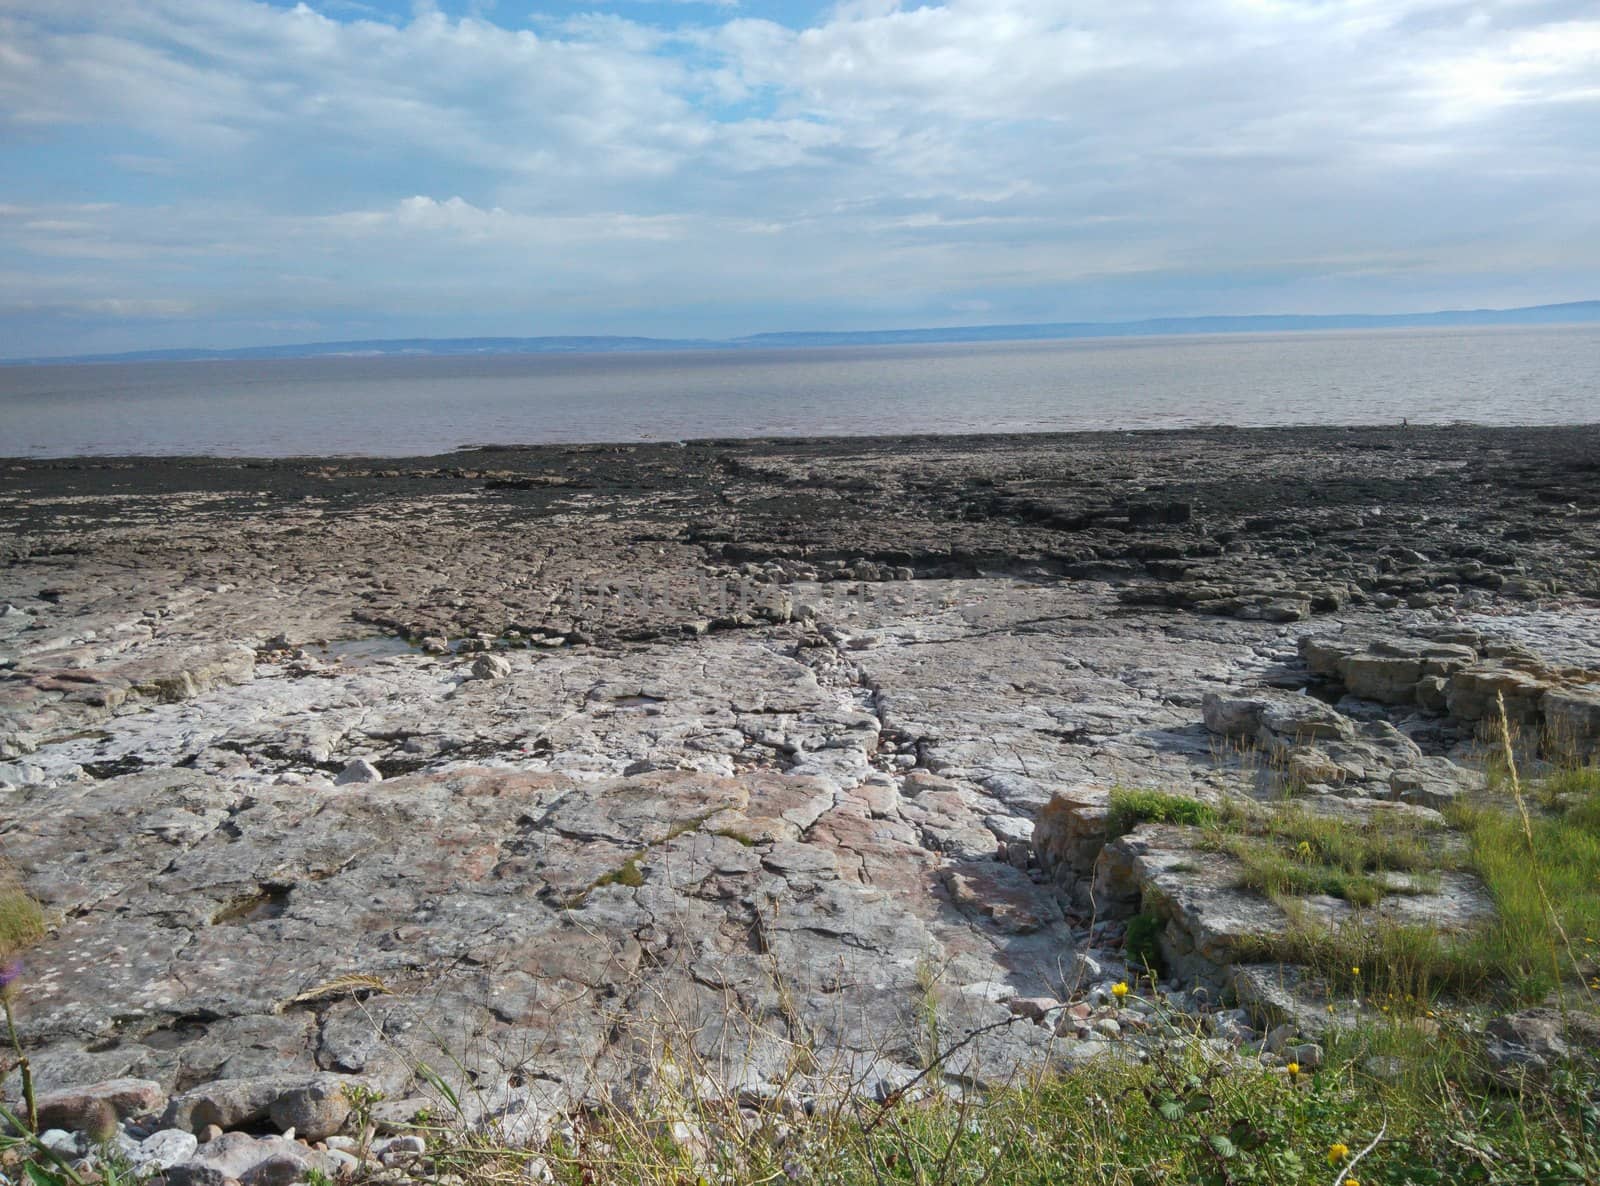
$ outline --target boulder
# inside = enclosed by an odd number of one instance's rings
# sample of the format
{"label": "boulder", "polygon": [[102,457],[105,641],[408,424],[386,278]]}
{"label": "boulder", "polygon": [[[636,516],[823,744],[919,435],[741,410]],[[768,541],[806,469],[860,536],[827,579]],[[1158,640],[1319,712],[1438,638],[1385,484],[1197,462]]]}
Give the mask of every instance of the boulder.
{"label": "boulder", "polygon": [[198,1149],[198,1140],[194,1134],[178,1129],[160,1129],[140,1142],[131,1159],[140,1166],[164,1170],[191,1160]]}
{"label": "boulder", "polygon": [[1593,1060],[1600,1051],[1600,1020],[1581,1013],[1564,1014],[1553,1008],[1536,1007],[1493,1019],[1486,1026],[1485,1050],[1491,1064],[1504,1074],[1541,1074],[1575,1058]]}
{"label": "boulder", "polygon": [[1465,722],[1493,721],[1497,716],[1499,699],[1503,697],[1507,716],[1513,726],[1535,727],[1542,723],[1544,697],[1550,689],[1549,681],[1534,672],[1490,661],[1471,665],[1457,671],[1451,676],[1446,698],[1450,713]]}
{"label": "boulder", "polygon": [[1098,858],[1108,839],[1109,815],[1109,791],[1082,788],[1056,793],[1041,810],[1034,824],[1032,846],[1038,866],[1070,897],[1087,904]]}
{"label": "boulder", "polygon": [[343,1126],[351,1111],[351,1105],[341,1081],[330,1079],[320,1079],[279,1095],[268,1108],[271,1122],[282,1131],[292,1130],[304,1140],[318,1141],[334,1134]]}
{"label": "boulder", "polygon": [[281,1079],[219,1079],[195,1087],[172,1098],[162,1117],[162,1127],[199,1132],[212,1124],[225,1130],[257,1124],[267,1119],[270,1106],[287,1088]]}
{"label": "boulder", "polygon": [[1557,751],[1582,760],[1600,752],[1600,683],[1576,687],[1553,689],[1545,693],[1542,705],[1547,739]]}
{"label": "boulder", "polygon": [[337,1174],[340,1160],[327,1152],[312,1149],[295,1141],[278,1136],[256,1137],[244,1132],[229,1132],[199,1147],[193,1158],[166,1169],[166,1186],[223,1186],[231,1180],[245,1186],[286,1186],[305,1179],[310,1171],[316,1170],[330,1178]]}
{"label": "boulder", "polygon": [[1207,692],[1202,699],[1202,719],[1208,731],[1222,736],[1261,744],[1273,748],[1322,740],[1341,740],[1355,737],[1356,724],[1327,704],[1306,695],[1265,693],[1246,696],[1225,696]]}
{"label": "boulder", "polygon": [[498,680],[506,678],[511,674],[512,668],[508,660],[501,656],[488,653],[478,654],[470,668],[472,677],[479,680]]}
{"label": "boulder", "polygon": [[282,1130],[291,1128],[308,1139],[319,1140],[339,1129],[351,1110],[343,1089],[347,1083],[358,1081],[331,1073],[306,1076],[273,1076],[245,1079],[218,1079],[191,1089],[172,1098],[162,1118],[163,1127],[198,1132],[212,1124],[226,1130],[259,1125],[268,1120]]}
{"label": "boulder", "polygon": [[158,1113],[167,1105],[167,1095],[159,1083],[144,1079],[124,1078],[105,1081],[78,1088],[53,1092],[40,1096],[37,1101],[40,1126],[82,1132],[91,1130],[109,1108],[115,1120]]}

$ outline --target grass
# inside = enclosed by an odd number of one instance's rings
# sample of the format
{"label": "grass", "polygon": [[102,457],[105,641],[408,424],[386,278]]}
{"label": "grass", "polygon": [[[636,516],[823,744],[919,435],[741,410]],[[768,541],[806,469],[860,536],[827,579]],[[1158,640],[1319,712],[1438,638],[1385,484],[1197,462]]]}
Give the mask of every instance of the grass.
{"label": "grass", "polygon": [[[1466,853],[1457,856],[1429,841],[1427,830],[1386,819],[1382,825],[1356,828],[1285,806],[1259,817],[1230,812],[1213,832],[1212,842],[1245,865],[1241,883],[1275,899],[1290,915],[1290,925],[1247,956],[1309,966],[1340,992],[1348,989],[1424,1009],[1444,995],[1526,1005],[1560,992],[1564,1004],[1596,1008],[1600,971],[1600,767],[1568,764],[1557,768],[1525,789],[1519,776],[1509,732],[1503,725],[1497,772],[1486,800],[1451,808],[1447,820],[1466,839]],[[1434,885],[1433,868],[1467,866],[1481,878],[1496,908],[1493,920],[1467,935],[1450,935],[1430,927],[1400,925],[1374,916],[1360,916],[1345,926],[1330,929],[1297,899],[1321,892],[1367,908],[1395,889],[1384,874],[1405,872],[1412,892]]]}
{"label": "grass", "polygon": [[[1402,817],[1356,823],[1341,817],[1317,815],[1289,802],[1265,812],[1228,812],[1212,830],[1207,843],[1234,856],[1243,866],[1240,885],[1276,900],[1286,896],[1327,895],[1360,906],[1372,906],[1388,893],[1433,891],[1439,883],[1435,871],[1445,862],[1438,845],[1428,843],[1430,828]],[[1388,875],[1407,874],[1403,880]]]}
{"label": "grass", "polygon": [[1305,966],[1337,995],[1391,1003],[1404,1014],[1421,1013],[1445,996],[1475,999],[1494,995],[1501,982],[1496,966],[1484,964],[1472,942],[1446,936],[1431,927],[1401,924],[1378,916],[1360,916],[1334,928],[1305,909],[1303,904],[1291,898],[1282,900],[1290,924],[1280,933],[1243,947],[1238,954],[1241,962],[1277,962]]}
{"label": "grass", "polygon": [[1539,781],[1539,796],[1545,807],[1556,807],[1569,798],[1593,800],[1600,796],[1600,764],[1563,764]]}
{"label": "grass", "polygon": [[45,934],[47,928],[46,917],[40,905],[27,895],[4,870],[0,870],[0,963],[8,962]]}
{"label": "grass", "polygon": [[[1364,1184],[1491,1182],[1580,1183],[1600,1180],[1594,1078],[1566,1072],[1539,1086],[1488,1091],[1477,1081],[1466,1031],[1449,1025],[1429,1031],[1387,1020],[1331,1044],[1323,1068],[1298,1074],[1247,1059],[1217,1059],[1197,1037],[1153,1048],[1148,1061],[1107,1056],[1063,1073],[1028,1077],[989,1095],[946,1093],[879,1104],[855,1097],[822,1103],[805,1113],[794,1103],[741,1108],[717,1096],[658,1094],[649,1111],[631,1103],[593,1109],[548,1147],[528,1152],[509,1150],[480,1135],[435,1141],[434,1177],[455,1176],[468,1186],[522,1183],[541,1173],[562,1186],[692,1186],[701,1182],[855,1184],[1046,1186],[1151,1186],[1177,1182],[1225,1186],[1327,1186],[1344,1170]],[[1394,1074],[1395,1059],[1416,1065],[1416,1074]]]}
{"label": "grass", "polygon": [[644,878],[638,863],[645,854],[641,852],[628,858],[616,869],[603,875],[595,881],[593,889],[611,885],[620,885],[631,888],[638,888],[644,884]]}
{"label": "grass", "polygon": [[1151,789],[1118,787],[1109,792],[1108,834],[1113,837],[1125,834],[1144,821],[1206,827],[1212,826],[1218,819],[1215,808],[1197,799]]}
{"label": "grass", "polygon": [[1520,998],[1537,999],[1572,977],[1589,978],[1600,959],[1600,788],[1580,793],[1562,792],[1562,806],[1544,815],[1524,819],[1519,813],[1489,806],[1463,807],[1452,813],[1453,821],[1471,838],[1474,865],[1494,898],[1498,918],[1474,941],[1478,957],[1500,970]]}

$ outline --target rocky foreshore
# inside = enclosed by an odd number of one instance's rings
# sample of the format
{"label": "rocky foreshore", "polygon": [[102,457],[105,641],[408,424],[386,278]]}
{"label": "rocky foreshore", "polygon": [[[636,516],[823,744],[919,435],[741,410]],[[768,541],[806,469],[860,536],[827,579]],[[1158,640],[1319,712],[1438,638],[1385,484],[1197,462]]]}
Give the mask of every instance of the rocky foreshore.
{"label": "rocky foreshore", "polygon": [[[411,460],[14,460],[0,465],[0,855],[52,922],[14,987],[18,1027],[63,1149],[111,1112],[129,1159],[180,1182],[286,1182],[368,1157],[397,1168],[424,1151],[404,1127],[449,1084],[465,1121],[535,1140],[574,1107],[659,1073],[670,1048],[743,1100],[844,1090],[882,1097],[937,1075],[967,1088],[1164,1039],[1184,1016],[1222,1050],[1309,1066],[1324,1028],[1362,1009],[1260,953],[1287,919],[1183,823],[1112,824],[1112,788],[1156,788],[1208,804],[1274,802],[1286,793],[1353,828],[1445,828],[1441,809],[1484,790],[1485,726],[1502,698],[1531,763],[1600,748],[1600,427],[1299,430],[485,449]],[[1382,898],[1371,911],[1440,928],[1469,928],[1495,907],[1469,872],[1453,871]],[[1567,1040],[1535,1010],[1486,1035],[1507,1065],[1533,1066]],[[1113,992],[1141,971],[1123,942],[1132,918],[1155,921],[1163,973],[1127,1003]],[[1307,908],[1335,928],[1357,908],[1313,897]]]}

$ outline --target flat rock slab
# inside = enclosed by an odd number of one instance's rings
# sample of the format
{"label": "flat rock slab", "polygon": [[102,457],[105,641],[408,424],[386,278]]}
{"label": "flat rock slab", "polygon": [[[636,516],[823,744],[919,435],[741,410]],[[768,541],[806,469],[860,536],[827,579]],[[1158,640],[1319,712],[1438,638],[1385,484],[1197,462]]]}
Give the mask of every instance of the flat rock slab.
{"label": "flat rock slab", "polygon": [[[552,1108],[635,1075],[665,1049],[697,1052],[733,1083],[783,1080],[803,1047],[813,1076],[892,1090],[922,1067],[930,996],[946,1034],[1008,1018],[1011,997],[1065,999],[1084,877],[1056,886],[1039,866],[1035,840],[1076,869],[1094,821],[1033,821],[1058,792],[1152,785],[1207,797],[1253,787],[1248,755],[1204,727],[1206,696],[1246,700],[1251,744],[1353,793],[1445,802],[1459,782],[1439,761],[1471,740],[1448,716],[1524,661],[1593,669],[1596,526],[1592,465],[1598,430],[1360,430],[485,449],[442,458],[244,462],[115,459],[8,464],[0,478],[0,843],[55,925],[17,986],[19,1015],[44,1090],[136,1076],[181,1099],[211,1083],[301,1085],[268,1101],[262,1126],[331,1125],[340,1105],[307,1077],[340,1075],[400,1099],[426,1094],[418,1067],[451,1068],[472,1107],[510,1131],[536,1133]],[[965,1048],[949,1072],[977,1082],[1109,1044],[1065,1041],[1026,1021]],[[1296,691],[1318,678],[1300,636],[1336,637],[1331,668],[1368,696],[1329,715]],[[1590,729],[1589,684],[1572,675],[1524,700],[1538,717]],[[1198,934],[1222,934],[1220,885],[1189,904]],[[1147,879],[1181,899],[1189,874],[1149,849]],[[222,1156],[194,1178],[255,1171]],[[269,1157],[263,1181],[304,1169]]]}

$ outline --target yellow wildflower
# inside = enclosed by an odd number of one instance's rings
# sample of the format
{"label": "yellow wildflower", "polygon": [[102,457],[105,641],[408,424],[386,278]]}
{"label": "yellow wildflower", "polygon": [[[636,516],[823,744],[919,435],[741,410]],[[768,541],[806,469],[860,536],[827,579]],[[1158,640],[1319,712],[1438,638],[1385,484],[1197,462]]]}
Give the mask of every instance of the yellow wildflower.
{"label": "yellow wildflower", "polygon": [[1300,1072],[1300,1065],[1295,1060],[1288,1063],[1286,1068],[1290,1076],[1298,1076]]}
{"label": "yellow wildflower", "polygon": [[1119,982],[1112,987],[1112,994],[1119,1000],[1125,997],[1129,992],[1129,985],[1125,982]]}
{"label": "yellow wildflower", "polygon": [[1327,1157],[1329,1165],[1338,1165],[1350,1156],[1350,1148],[1345,1144],[1336,1142],[1329,1146]]}

